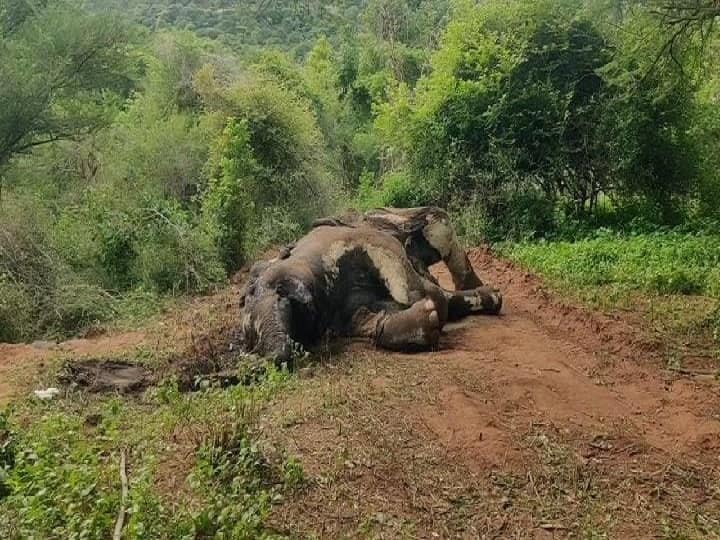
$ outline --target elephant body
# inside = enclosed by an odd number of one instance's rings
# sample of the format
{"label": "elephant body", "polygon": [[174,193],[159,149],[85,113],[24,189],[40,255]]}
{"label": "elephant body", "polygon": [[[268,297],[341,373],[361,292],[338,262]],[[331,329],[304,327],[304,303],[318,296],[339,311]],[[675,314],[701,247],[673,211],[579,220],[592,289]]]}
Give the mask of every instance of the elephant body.
{"label": "elephant body", "polygon": [[[293,246],[285,249],[278,259],[257,264],[253,267],[243,299],[242,335],[245,346],[248,350],[283,361],[289,360],[295,350],[311,347],[327,334],[370,338],[376,346],[394,350],[412,351],[436,347],[444,323],[474,313],[499,313],[503,301],[496,291],[482,285],[459,246],[447,214],[436,207],[398,210],[384,209],[364,214],[352,213],[341,217],[319,220],[311,231]],[[458,290],[448,291],[441,288],[428,272],[429,266],[441,260],[448,265]]]}

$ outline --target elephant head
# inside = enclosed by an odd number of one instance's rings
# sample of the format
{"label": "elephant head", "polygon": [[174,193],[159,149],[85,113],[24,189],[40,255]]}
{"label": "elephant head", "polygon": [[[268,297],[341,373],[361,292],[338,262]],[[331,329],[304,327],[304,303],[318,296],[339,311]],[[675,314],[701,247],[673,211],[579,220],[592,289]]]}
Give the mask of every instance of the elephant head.
{"label": "elephant head", "polygon": [[242,312],[242,334],[245,347],[254,353],[273,360],[279,365],[283,363],[291,364],[295,354],[300,353],[308,342],[315,316],[314,300],[311,291],[311,286],[303,276],[298,274],[297,269],[280,261],[256,264],[251,271],[249,281],[241,301]]}

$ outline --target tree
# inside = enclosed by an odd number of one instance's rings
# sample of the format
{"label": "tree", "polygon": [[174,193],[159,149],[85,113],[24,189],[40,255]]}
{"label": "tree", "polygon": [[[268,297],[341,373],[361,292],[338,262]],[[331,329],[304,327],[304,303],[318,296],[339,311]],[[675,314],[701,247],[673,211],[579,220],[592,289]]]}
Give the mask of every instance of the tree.
{"label": "tree", "polygon": [[720,0],[661,0],[654,10],[671,30],[671,35],[665,46],[671,49],[678,40],[699,33],[703,42],[713,31],[720,17]]}
{"label": "tree", "polygon": [[110,106],[129,93],[133,86],[129,64],[131,60],[128,29],[115,20],[101,16],[89,15],[64,0],[59,0],[29,13],[26,2],[14,1],[5,6],[2,13],[3,31],[0,43],[0,78],[3,82],[0,86],[0,167],[5,166],[12,156],[28,151],[37,146],[64,139],[72,138],[105,125],[117,108]]}

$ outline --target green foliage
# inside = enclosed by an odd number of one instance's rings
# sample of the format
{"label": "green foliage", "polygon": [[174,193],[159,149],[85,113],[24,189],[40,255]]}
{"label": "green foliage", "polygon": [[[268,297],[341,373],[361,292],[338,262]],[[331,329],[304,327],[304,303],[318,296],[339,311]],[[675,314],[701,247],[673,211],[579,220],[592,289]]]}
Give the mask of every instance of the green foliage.
{"label": "green foliage", "polygon": [[268,483],[272,468],[256,444],[252,442],[245,426],[241,424],[228,427],[228,431],[215,434],[212,440],[204,444],[199,450],[197,467],[193,480],[200,489],[210,493],[210,504],[198,515],[194,518],[194,532],[195,536],[245,539],[268,538],[262,527],[270,512],[272,495]]}
{"label": "green foliage", "polygon": [[402,171],[389,173],[382,178],[379,186],[377,186],[373,175],[367,172],[361,176],[356,204],[359,208],[366,210],[372,208],[387,207],[393,207],[400,208],[418,206],[426,199],[423,185],[414,180],[412,176]]}
{"label": "green foliage", "polygon": [[103,291],[78,281],[75,276],[56,251],[44,233],[51,220],[50,216],[35,200],[19,199],[13,201],[12,210],[0,214],[0,289],[3,293],[0,299],[0,340],[15,341],[31,337],[36,333],[42,332],[62,334],[67,325],[73,328],[81,322],[85,325],[105,319],[111,309]]}
{"label": "green foliage", "polygon": [[15,454],[16,450],[15,443],[15,435],[11,429],[6,413],[0,410],[0,501],[11,492],[7,482],[9,473],[15,463]]}
{"label": "green foliage", "polygon": [[[135,311],[126,300],[148,294],[179,294],[204,291],[223,278],[226,270],[238,269],[247,257],[271,245],[296,239],[315,217],[332,209],[339,191],[332,182],[324,132],[319,127],[318,117],[328,127],[334,114],[332,88],[323,85],[321,69],[332,69],[328,55],[309,64],[307,72],[285,57],[268,55],[266,63],[245,70],[236,58],[216,45],[186,32],[160,32],[150,39],[148,48],[131,56],[142,60],[144,76],[138,91],[120,108],[116,102],[109,108],[111,125],[82,141],[55,145],[15,159],[4,171],[5,193],[0,221],[7,224],[0,242],[2,340],[18,341],[46,334],[65,335]],[[14,43],[29,19],[59,17],[52,6],[27,14],[16,12]],[[109,85],[120,66],[103,57],[104,66],[94,66],[97,84]],[[24,112],[22,99],[4,112],[11,114]],[[129,46],[112,45],[127,59]],[[73,96],[93,99],[73,88]],[[124,68],[128,78],[136,71],[129,65]],[[99,22],[105,20],[91,15],[88,20]]]}
{"label": "green foliage", "polygon": [[[10,415],[0,414],[0,486],[7,486],[0,498],[0,537],[9,539],[34,537],[103,538],[111,536],[121,500],[118,467],[121,450],[126,453],[130,490],[125,534],[126,538],[275,538],[264,524],[273,502],[302,481],[302,466],[295,460],[281,459],[257,443],[255,424],[258,411],[287,383],[287,375],[268,367],[268,375],[255,386],[208,390],[184,395],[171,382],[139,400],[124,401],[114,398],[87,401],[64,397],[51,403],[24,403]],[[184,460],[181,469],[189,471],[181,494],[161,489],[167,473],[159,468],[160,462]],[[188,434],[194,451],[187,456],[177,454],[177,433]],[[15,426],[22,419],[22,431]]]}
{"label": "green foliage", "polygon": [[77,439],[83,428],[81,417],[55,413],[50,413],[46,418],[38,437],[31,441],[23,437],[15,456],[15,464],[8,478],[11,493],[6,502],[15,512],[17,537],[32,537],[43,532],[78,537],[100,537],[112,528],[115,514],[119,504],[119,492],[115,487],[115,477],[113,469],[103,466],[103,441],[99,438],[78,443]]}
{"label": "green foliage", "polygon": [[0,276],[0,342],[14,342],[23,339],[33,325],[32,314],[33,316],[33,309],[32,300],[24,287],[18,285],[6,276]]}
{"label": "green foliage", "polygon": [[691,127],[691,134],[699,149],[699,159],[698,168],[700,172],[700,180],[698,188],[698,214],[715,219],[720,218],[720,168],[716,167],[720,160],[720,109],[717,105],[720,101],[720,76],[714,68],[720,60],[720,39],[716,39],[708,45],[702,80],[698,93],[698,98],[696,108]]}
{"label": "green foliage", "polygon": [[321,133],[307,103],[270,79],[242,83],[228,90],[215,88],[207,89],[204,98],[208,103],[219,103],[219,111],[229,119],[223,132],[215,143],[209,164],[211,179],[203,198],[203,213],[205,222],[214,236],[227,269],[234,270],[244,261],[246,256],[275,243],[289,240],[320,214],[329,211],[335,204],[337,189],[330,180],[324,160],[324,148]]}
{"label": "green foliage", "polygon": [[364,0],[336,0],[329,2],[314,0],[295,2],[252,0],[214,0],[210,2],[165,0],[156,1],[140,0],[91,0],[88,4],[97,11],[117,11],[153,29],[181,28],[190,30],[201,36],[219,40],[235,48],[254,49],[265,47],[280,47],[301,56],[309,50],[313,41],[323,35],[334,35],[346,27],[354,27],[360,18]]}
{"label": "green foliage", "polygon": [[68,2],[58,0],[48,3],[44,9],[35,10],[30,3],[14,2],[3,10],[4,21],[0,50],[3,61],[0,67],[0,79],[4,81],[0,89],[0,167],[5,165],[12,156],[38,145],[64,138],[77,136],[107,123],[115,112],[118,98],[126,95],[132,87],[133,69],[127,28],[108,17],[89,15]]}
{"label": "green foliage", "polygon": [[641,290],[657,294],[703,294],[718,298],[717,278],[720,271],[720,237],[713,234],[685,234],[678,232],[642,234],[627,237],[609,233],[598,233],[596,237],[576,242],[558,242],[528,243],[505,247],[505,253],[525,266],[539,272],[554,281],[572,287],[588,287],[614,284],[626,289]]}
{"label": "green foliage", "polygon": [[693,193],[698,179],[698,150],[690,135],[691,124],[697,103],[695,96],[696,86],[694,80],[679,69],[677,63],[683,59],[665,57],[655,60],[663,38],[662,33],[648,31],[656,23],[646,15],[640,14],[627,23],[625,32],[618,34],[617,45],[622,53],[604,68],[606,78],[613,91],[606,113],[606,136],[610,143],[609,149],[614,161],[609,170],[619,181],[618,191],[625,194],[641,195],[653,203],[666,223],[677,221],[677,197]]}
{"label": "green foliage", "polygon": [[217,144],[219,174],[212,178],[204,195],[203,206],[203,214],[206,225],[213,235],[226,268],[238,268],[245,259],[245,240],[247,226],[252,208],[253,200],[245,185],[259,168],[259,164],[254,160],[250,146],[250,135],[246,122],[230,120]]}
{"label": "green foliage", "polygon": [[[424,203],[449,204],[456,197],[474,199],[493,239],[511,236],[516,238],[554,231],[553,215],[568,214],[584,221],[598,214],[600,200],[610,197],[618,208],[639,200],[652,207],[655,224],[677,224],[688,213],[703,177],[698,167],[699,145],[690,128],[701,101],[695,79],[676,66],[688,58],[658,56],[664,38],[651,15],[639,8],[616,34],[597,24],[597,12],[590,16],[580,0],[534,2],[518,0],[512,2],[458,3],[439,50],[431,58],[432,71],[419,81],[414,93],[401,86],[390,92],[388,102],[377,105],[376,130],[383,140],[385,158],[392,170],[405,170],[424,186]],[[528,217],[540,210],[542,218],[525,226],[515,207]],[[704,200],[713,200],[713,180],[703,184]],[[709,107],[701,109],[705,121],[713,117]],[[701,129],[704,137],[711,132],[710,127]],[[566,211],[552,212],[552,205]]]}
{"label": "green foliage", "polygon": [[301,462],[296,458],[290,457],[285,460],[283,467],[283,478],[285,487],[291,489],[295,489],[303,485],[306,481],[306,477],[304,469]]}
{"label": "green foliage", "polygon": [[559,226],[556,205],[539,190],[532,188],[521,189],[507,188],[492,195],[491,199],[482,199],[476,194],[469,200],[457,199],[450,203],[450,207],[459,235],[469,245],[477,245],[487,241],[501,241],[510,239],[527,240],[542,238],[552,235]]}

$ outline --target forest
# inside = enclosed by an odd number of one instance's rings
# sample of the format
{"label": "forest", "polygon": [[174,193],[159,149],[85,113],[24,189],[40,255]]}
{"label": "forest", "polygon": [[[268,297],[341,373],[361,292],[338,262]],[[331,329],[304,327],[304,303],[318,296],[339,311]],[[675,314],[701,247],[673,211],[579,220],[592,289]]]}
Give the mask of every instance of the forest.
{"label": "forest", "polygon": [[[521,269],[541,276],[556,291],[599,310],[641,310],[656,332],[680,343],[663,365],[683,371],[677,351],[703,336],[703,354],[717,362],[720,349],[720,6],[716,0],[161,0],[0,0],[0,343],[54,342],[137,328],[180,304],[217,293],[252,260],[301,236],[316,218],[354,208],[438,206],[448,209],[466,247],[486,246]],[[256,403],[269,401],[288,384],[287,374],[271,370],[263,385],[185,399],[174,382],[158,387],[154,417],[117,400],[98,404],[105,436],[56,452],[52,444],[15,453],[21,435],[0,412],[0,501],[9,494],[10,519],[0,518],[0,536],[100,538],[111,528],[118,497],[102,457],[107,440],[116,449],[124,421],[134,422],[133,443],[141,446],[167,428],[237,416],[254,418]],[[194,474],[207,506],[176,513],[152,496],[150,472],[140,468],[128,538],[272,538],[263,526],[272,505],[304,480],[301,464],[286,456],[270,467],[244,425],[233,423],[232,435],[211,433],[215,445],[201,445]],[[63,434],[84,432],[87,418],[72,404],[63,414],[44,410],[24,439],[67,444]],[[702,537],[708,530],[695,519],[696,535],[666,534],[668,538]],[[69,477],[52,475],[66,457]],[[71,513],[60,511],[69,501],[80,501]],[[272,472],[272,489],[259,479]],[[46,479],[57,491],[38,488]],[[18,495],[29,485],[33,496]]]}

